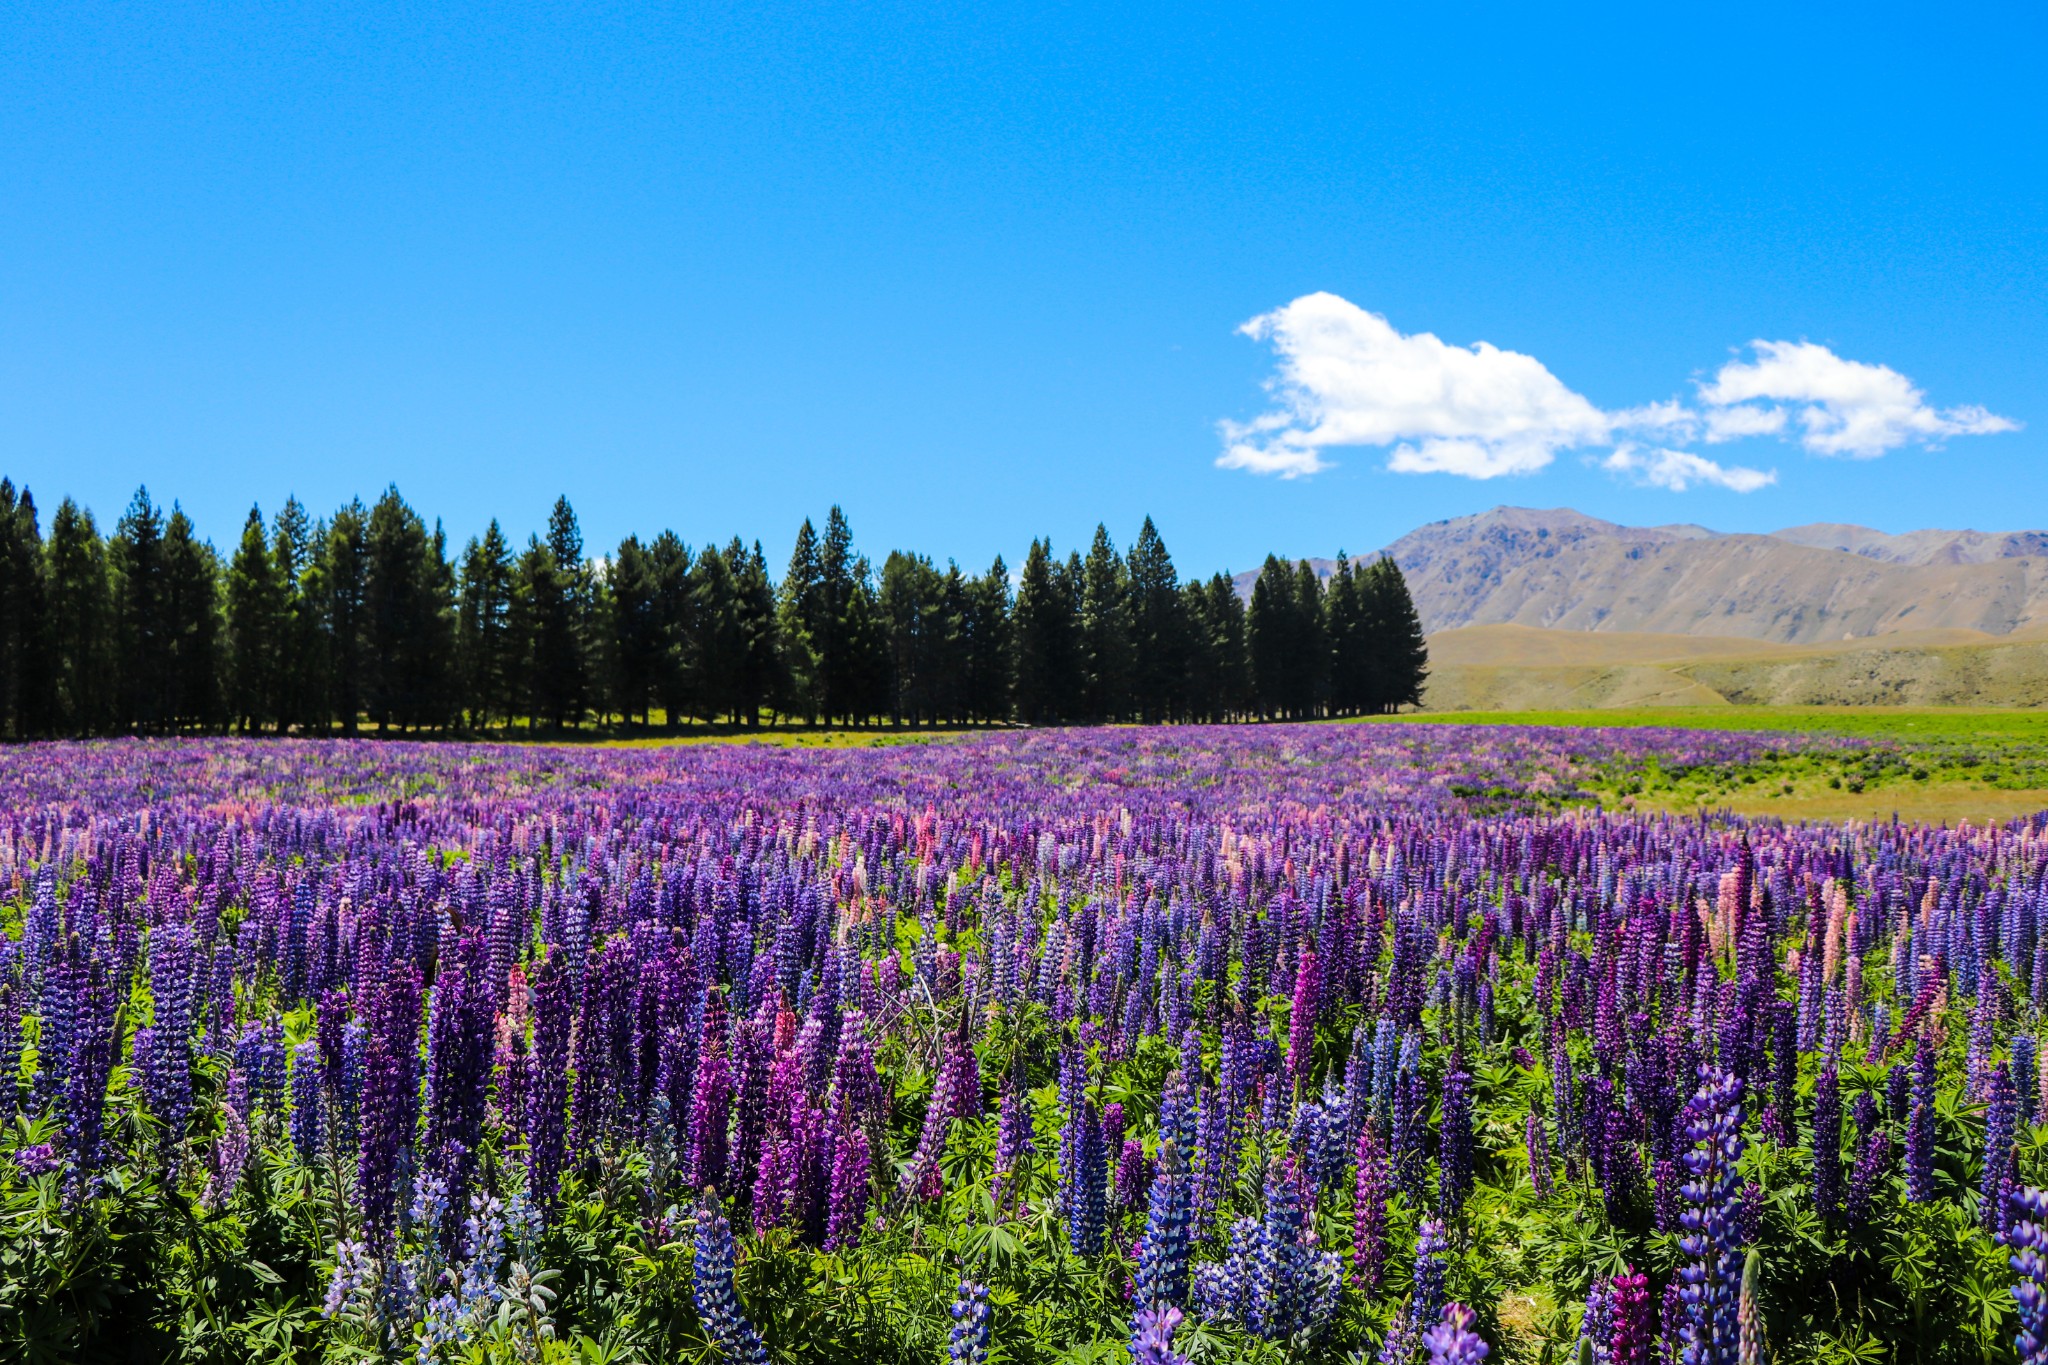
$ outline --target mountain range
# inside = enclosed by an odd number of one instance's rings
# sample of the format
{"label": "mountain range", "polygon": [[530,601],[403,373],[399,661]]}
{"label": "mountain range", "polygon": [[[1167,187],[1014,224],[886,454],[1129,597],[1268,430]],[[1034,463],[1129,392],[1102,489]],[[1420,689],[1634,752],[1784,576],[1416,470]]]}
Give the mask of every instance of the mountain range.
{"label": "mountain range", "polygon": [[[1900,646],[1954,646],[2048,633],[2048,532],[1917,531],[1895,535],[1859,526],[1819,523],[1768,533],[1720,533],[1692,524],[1628,527],[1565,509],[1502,508],[1421,526],[1384,549],[1400,566],[1431,634],[1477,626],[1511,625],[1551,631],[1730,637],[1782,645],[1832,645],[1881,637]],[[1335,560],[1311,560],[1319,574],[1334,573]],[[1239,590],[1248,593],[1257,572],[1238,575]]]}

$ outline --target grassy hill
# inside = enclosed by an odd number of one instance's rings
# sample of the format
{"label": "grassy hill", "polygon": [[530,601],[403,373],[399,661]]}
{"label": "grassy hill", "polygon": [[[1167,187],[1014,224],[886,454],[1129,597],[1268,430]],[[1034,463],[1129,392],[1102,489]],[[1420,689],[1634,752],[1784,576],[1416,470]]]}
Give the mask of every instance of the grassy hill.
{"label": "grassy hill", "polygon": [[2048,706],[2048,632],[2038,627],[1999,636],[1966,629],[1903,631],[1829,645],[1790,645],[1735,637],[1641,632],[1550,630],[1518,625],[1481,625],[1437,632],[1430,637],[1432,673],[1424,700],[1427,711],[1515,711],[1587,708],[1761,706]]}

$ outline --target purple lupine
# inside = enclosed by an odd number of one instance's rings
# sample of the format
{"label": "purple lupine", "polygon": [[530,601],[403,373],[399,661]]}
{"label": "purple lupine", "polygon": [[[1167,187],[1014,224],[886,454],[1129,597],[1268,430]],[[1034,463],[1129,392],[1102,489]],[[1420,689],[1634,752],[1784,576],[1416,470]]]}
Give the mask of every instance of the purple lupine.
{"label": "purple lupine", "polygon": [[146,1059],[142,1068],[147,1102],[162,1124],[161,1139],[166,1161],[183,1143],[193,1109],[191,1062],[193,947],[191,928],[183,923],[168,923],[150,931],[149,958],[153,1019]]}
{"label": "purple lupine", "polygon": [[1444,1300],[1447,1241],[1443,1224],[1434,1218],[1425,1218],[1420,1225],[1410,1298],[1397,1315],[1377,1356],[1379,1365],[1409,1365],[1420,1345],[1426,1324],[1436,1321]]}
{"label": "purple lupine", "polygon": [[1439,1184],[1439,1211],[1442,1216],[1454,1220],[1459,1217],[1474,1182],[1471,1119],[1471,1076],[1455,1058],[1444,1078],[1441,1095]]}
{"label": "purple lupine", "polygon": [[950,1310],[953,1325],[949,1333],[948,1350],[949,1365],[983,1365],[987,1358],[991,1327],[987,1287],[977,1282],[963,1277]]}
{"label": "purple lupine", "polygon": [[871,1154],[869,1139],[862,1128],[849,1126],[841,1131],[834,1145],[827,1202],[826,1223],[823,1249],[829,1252],[848,1249],[858,1243],[865,1219],[870,1186]]}
{"label": "purple lupine", "polygon": [[736,1249],[729,1223],[714,1193],[706,1190],[698,1211],[692,1269],[692,1295],[699,1321],[707,1337],[728,1365],[768,1365],[769,1357],[760,1335],[743,1313],[734,1289]]}
{"label": "purple lupine", "polygon": [[2021,1327],[2014,1341],[2020,1365],[2048,1365],[2048,1194],[2031,1186],[2012,1191],[2006,1219],[2008,1229],[2005,1242],[2013,1249],[2008,1263],[2018,1276],[2012,1291]]}
{"label": "purple lupine", "polygon": [[1174,1351],[1172,1344],[1174,1334],[1182,1318],[1180,1310],[1169,1305],[1161,1308],[1143,1308],[1134,1313],[1131,1349],[1133,1365],[1188,1365],[1188,1359]]}
{"label": "purple lupine", "polygon": [[357,1182],[366,1232],[373,1245],[388,1248],[395,1229],[401,1153],[410,1151],[416,1118],[419,1011],[418,979],[409,964],[394,967],[374,1000],[374,1016],[366,1055]]}
{"label": "purple lupine", "polygon": [[1825,1220],[1833,1220],[1840,1212],[1843,1198],[1841,1152],[1842,1116],[1839,1079],[1836,1065],[1829,1063],[1823,1067],[1817,1079],[1813,1109],[1812,1168],[1811,1188],[1817,1213]]}
{"label": "purple lupine", "polygon": [[1864,1139],[1862,1151],[1850,1173],[1844,1207],[1845,1221],[1852,1227],[1861,1225],[1868,1215],[1876,1188],[1891,1162],[1891,1135],[1881,1128],[1873,1128]]}
{"label": "purple lupine", "polygon": [[726,1174],[727,1141],[732,1098],[732,1078],[726,1038],[726,1021],[723,992],[713,991],[706,1005],[689,1112],[687,1171],[691,1185],[722,1187]]}
{"label": "purple lupine", "polygon": [[292,1051],[289,1131],[294,1150],[302,1164],[311,1165],[320,1158],[325,1128],[322,1097],[322,1070],[318,1045],[311,1040],[298,1044]]}
{"label": "purple lupine", "polygon": [[1354,1272],[1359,1285],[1369,1292],[1377,1289],[1383,1279],[1387,1245],[1387,1202],[1391,1194],[1389,1173],[1384,1148],[1372,1126],[1368,1124],[1360,1131],[1356,1151],[1356,1181],[1354,1195]]}
{"label": "purple lupine", "polygon": [[1307,1303],[1313,1248],[1312,1238],[1303,1237],[1313,1212],[1302,1200],[1301,1179],[1290,1157],[1276,1158],[1266,1181],[1266,1209],[1260,1224],[1253,1278],[1248,1293],[1244,1323],[1251,1332],[1267,1340],[1283,1339],[1308,1326]]}
{"label": "purple lupine", "polygon": [[1589,1287],[1582,1314],[1578,1339],[1579,1347],[1572,1355],[1575,1360],[1597,1365],[1609,1365],[1613,1318],[1613,1309],[1610,1283],[1605,1276],[1595,1275]]}
{"label": "purple lupine", "polygon": [[1476,1331],[1476,1314],[1462,1303],[1450,1303],[1444,1310],[1440,1321],[1423,1334],[1422,1342],[1429,1354],[1431,1365],[1482,1365],[1489,1353],[1489,1347]]}
{"label": "purple lupine", "polygon": [[2018,1108],[2010,1071],[2002,1061],[1991,1072],[1987,1082],[1986,1131],[1980,1190],[1980,1217],[1984,1229],[1995,1236],[2002,1232],[2007,1208],[2007,1196],[2016,1183],[2015,1144]]}
{"label": "purple lupine", "polygon": [[1934,1098],[1935,1060],[1933,1048],[1923,1037],[1915,1054],[1905,1138],[1905,1172],[1907,1199],[1915,1204],[1932,1201],[1935,1146],[1935,1105]]}
{"label": "purple lupine", "polygon": [[1684,1189],[1688,1206],[1679,1219],[1684,1232],[1678,1245],[1691,1262],[1679,1274],[1685,1315],[1681,1335],[1684,1365],[1736,1365],[1738,1350],[1737,1296],[1740,1274],[1740,1186],[1736,1168],[1742,1155],[1741,1114],[1742,1082],[1725,1072],[1703,1066],[1700,1086],[1688,1110],[1685,1131],[1690,1147],[1680,1159],[1690,1178]]}
{"label": "purple lupine", "polygon": [[569,1100],[569,1059],[572,1016],[567,968],[559,954],[550,952],[535,972],[532,985],[534,1030],[531,1083],[527,1093],[527,1187],[535,1204],[544,1210],[552,1205],[567,1158],[567,1115]]}
{"label": "purple lupine", "polygon": [[66,1149],[71,1163],[65,1182],[66,1201],[74,1205],[97,1189],[98,1171],[104,1156],[104,1105],[114,1058],[118,1006],[105,964],[95,956],[85,968],[85,988],[79,998],[71,1040],[71,1056],[66,1067],[64,1099]]}
{"label": "purple lupine", "polygon": [[899,1195],[927,1202],[938,1197],[943,1188],[940,1162],[953,1121],[960,1115],[965,1102],[961,1093],[971,1083],[972,1051],[964,1039],[949,1044],[928,1098],[920,1134],[913,1156],[899,1183]]}
{"label": "purple lupine", "polygon": [[1159,1169],[1150,1191],[1147,1226],[1135,1249],[1137,1265],[1134,1280],[1134,1301],[1142,1308],[1186,1305],[1189,1291],[1189,1258],[1191,1239],[1189,1181],[1177,1146],[1171,1137],[1163,1140],[1158,1157]]}
{"label": "purple lupine", "polygon": [[1106,1206],[1107,1156],[1102,1147],[1102,1131],[1092,1101],[1084,1101],[1076,1119],[1071,1168],[1063,1172],[1070,1248],[1076,1256],[1091,1257],[1099,1255],[1103,1249],[1106,1230]]}

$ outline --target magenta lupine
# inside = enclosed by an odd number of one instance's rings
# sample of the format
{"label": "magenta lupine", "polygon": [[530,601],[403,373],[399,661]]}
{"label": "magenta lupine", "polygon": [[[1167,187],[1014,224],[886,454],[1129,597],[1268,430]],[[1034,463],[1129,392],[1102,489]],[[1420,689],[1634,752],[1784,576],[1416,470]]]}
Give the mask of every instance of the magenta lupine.
{"label": "magenta lupine", "polygon": [[1649,1365],[1656,1331],[1652,1304],[1646,1276],[1630,1268],[1613,1280],[1611,1298],[1612,1325],[1608,1349],[1608,1365]]}
{"label": "magenta lupine", "polygon": [[1315,1024],[1322,994],[1322,972],[1317,953],[1313,949],[1302,951],[1297,968],[1290,1015],[1288,1065],[1290,1078],[1298,1086],[1305,1082],[1312,1057]]}

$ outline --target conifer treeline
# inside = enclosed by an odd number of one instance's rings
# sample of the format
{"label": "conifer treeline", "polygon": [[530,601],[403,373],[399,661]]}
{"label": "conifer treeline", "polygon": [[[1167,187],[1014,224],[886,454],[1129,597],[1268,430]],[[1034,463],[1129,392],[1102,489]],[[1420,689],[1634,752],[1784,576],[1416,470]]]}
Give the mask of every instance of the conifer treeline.
{"label": "conifer treeline", "polygon": [[795,720],[855,725],[1213,721],[1383,712],[1418,701],[1427,659],[1419,620],[1399,571],[1389,559],[1356,570],[1341,554],[1333,580],[1268,556],[1247,605],[1224,574],[1183,583],[1149,517],[1127,555],[1099,527],[1085,557],[1034,540],[1015,579],[1000,557],[979,576],[899,550],[874,569],[836,506],[820,536],[807,519],[779,583],[755,541],[691,549],[673,533],[627,538],[608,556],[587,555],[570,503],[557,500],[545,533],[516,546],[495,522],[458,552],[391,488],[370,508],[356,500],[317,522],[295,498],[268,521],[253,507],[231,552],[221,555],[175,504],[166,513],[142,489],[104,537],[90,512],[66,498],[43,534],[32,497],[0,479],[0,735],[11,737],[227,730],[298,733],[481,730],[521,723],[537,728]]}

